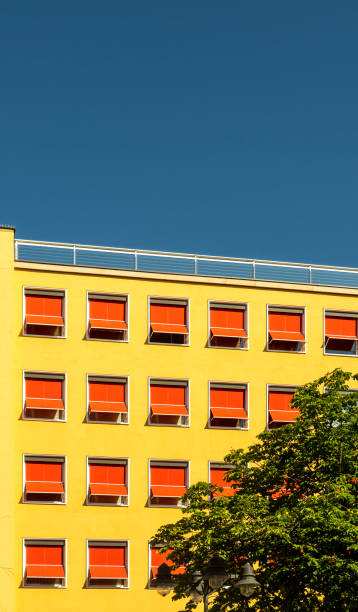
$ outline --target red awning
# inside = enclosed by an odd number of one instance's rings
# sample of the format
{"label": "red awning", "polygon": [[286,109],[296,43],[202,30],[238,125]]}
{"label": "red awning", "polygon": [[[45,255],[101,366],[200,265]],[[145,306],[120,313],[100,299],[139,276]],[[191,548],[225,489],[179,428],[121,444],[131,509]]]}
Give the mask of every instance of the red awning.
{"label": "red awning", "polygon": [[220,337],[226,337],[243,338],[247,338],[247,332],[243,329],[234,328],[216,327],[211,327],[210,331],[213,336]]}
{"label": "red awning", "polygon": [[275,331],[269,330],[269,334],[272,340],[289,341],[305,342],[305,337],[301,332],[279,331]]}
{"label": "red awning", "polygon": [[185,405],[153,404],[152,403],[151,408],[152,414],[157,415],[162,415],[166,416],[175,415],[181,416],[179,415],[187,416],[188,412]]}
{"label": "red awning", "polygon": [[116,331],[121,330],[127,330],[127,325],[125,321],[121,320],[96,319],[89,319],[89,325],[91,329],[97,329],[112,330]]}
{"label": "red awning", "polygon": [[91,401],[89,404],[89,408],[91,412],[119,413],[127,413],[127,405],[123,402],[109,402]]}
{"label": "red awning", "polygon": [[124,484],[114,483],[90,483],[90,494],[93,495],[108,496],[112,496],[127,495],[127,489]]}
{"label": "red awning", "polygon": [[173,334],[171,333],[180,334],[187,334],[189,333],[187,328],[186,325],[180,324],[157,323],[151,322],[151,326],[152,332],[164,333]]}
{"label": "red awning", "polygon": [[26,408],[29,408],[45,410],[58,410],[63,411],[64,407],[63,400],[59,399],[43,398],[26,398]]}
{"label": "red awning", "polygon": [[64,491],[63,483],[61,482],[31,481],[27,481],[25,487],[27,493],[63,493]]}
{"label": "red awning", "polygon": [[98,565],[90,565],[89,570],[90,578],[95,579],[120,579],[127,578],[127,569],[123,566]]}
{"label": "red awning", "polygon": [[295,421],[299,415],[299,410],[296,410],[293,409],[289,410],[269,410],[269,413],[271,418],[271,422],[281,422],[286,423],[295,422]]}
{"label": "red awning", "polygon": [[28,578],[64,578],[64,570],[63,566],[59,565],[26,565],[26,574]]}
{"label": "red awning", "polygon": [[350,335],[346,334],[342,335],[329,333],[326,333],[326,338],[331,339],[335,339],[354,340],[358,340],[358,337],[355,335]]}
{"label": "red awning", "polygon": [[183,496],[187,490],[186,487],[181,486],[159,485],[151,485],[151,493],[152,497],[164,497],[179,498]]}
{"label": "red awning", "polygon": [[238,408],[215,407],[210,408],[213,418],[232,419],[247,419],[247,415],[246,411],[242,408],[236,407]]}
{"label": "red awning", "polygon": [[64,327],[64,322],[63,317],[59,316],[50,316],[44,315],[26,314],[25,321],[26,325],[30,324],[35,325],[57,326]]}

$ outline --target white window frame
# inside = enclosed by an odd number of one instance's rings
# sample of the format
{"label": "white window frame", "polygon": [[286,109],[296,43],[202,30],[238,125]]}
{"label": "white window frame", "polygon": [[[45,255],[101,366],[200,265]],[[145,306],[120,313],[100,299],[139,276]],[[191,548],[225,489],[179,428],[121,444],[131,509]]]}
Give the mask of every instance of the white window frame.
{"label": "white window frame", "polygon": [[[267,383],[266,386],[266,431],[271,431],[276,428],[269,429],[269,395],[270,391],[284,391],[282,392],[292,391],[296,392],[303,385],[291,385]],[[285,424],[289,424],[290,423],[282,422]]]}
{"label": "white window frame", "polygon": [[[130,503],[130,459],[127,457],[116,457],[92,456],[86,456],[86,505],[90,506],[111,507],[129,507]],[[103,503],[90,501],[89,489],[90,481],[90,470],[89,466],[91,461],[111,465],[115,464],[116,462],[120,465],[125,464],[126,468],[126,476],[127,496],[118,496],[121,497],[127,497],[127,503]]]}
{"label": "white window frame", "polygon": [[358,357],[358,341],[355,341],[356,345],[356,354],[352,353],[342,352],[344,353],[334,352],[334,353],[326,351],[326,343],[325,322],[326,316],[334,316],[335,314],[339,315],[342,314],[344,318],[357,318],[357,327],[358,325],[358,311],[353,311],[341,309],[324,308],[323,311],[323,354],[327,356],[336,357]]}
{"label": "white window frame", "polygon": [[[167,346],[190,347],[190,298],[174,297],[151,295],[148,297],[147,314],[148,324],[147,341],[149,345]],[[157,301],[158,304],[163,303],[163,305],[167,302],[173,305],[185,305],[186,309],[186,323],[188,330],[188,334],[182,334],[187,337],[187,343],[177,343],[155,342],[151,341],[151,327],[150,308],[152,299]],[[181,302],[181,304],[174,304],[177,302]]]}
{"label": "white window frame", "polygon": [[[91,291],[86,291],[86,340],[102,342],[129,343],[129,332],[130,334],[129,315],[130,311],[129,306],[129,294],[109,292]],[[103,299],[108,296],[108,301],[123,301],[125,304],[125,321],[127,325],[127,330],[124,335],[125,339],[121,340],[111,339],[91,338],[89,335],[89,300],[96,295]],[[124,300],[117,299],[119,298],[124,298]]]}
{"label": "white window frame", "polygon": [[[67,289],[55,288],[40,287],[28,286],[23,286],[23,302],[22,325],[22,336],[27,337],[47,338],[56,339],[67,339]],[[31,292],[41,294],[55,294],[57,293],[62,294],[63,314],[64,323],[63,330],[63,335],[54,336],[50,335],[32,334],[27,333],[26,330],[25,317],[26,319],[26,294],[27,290],[31,296]]]}
{"label": "white window frame", "polygon": [[[22,580],[22,584],[23,588],[46,589],[63,589],[67,588],[67,538],[42,538],[22,537],[22,557],[23,561]],[[54,543],[63,547],[64,575],[64,585],[59,585],[31,584],[26,584],[25,574],[26,570],[26,549],[27,545],[31,545],[31,543],[35,543],[39,544],[43,543],[43,545]]]}
{"label": "white window frame", "polygon": [[[100,424],[115,426],[119,425],[123,425],[125,426],[130,424],[130,417],[129,400],[130,402],[129,393],[129,375],[112,375],[94,374],[86,373],[86,423],[93,425]],[[91,378],[101,380],[104,382],[109,378],[109,382],[114,382],[117,380],[118,383],[125,383],[125,399],[127,407],[127,421],[123,421],[90,420],[89,415],[89,384]],[[124,412],[119,414],[125,414]]]}
{"label": "white window frame", "polygon": [[159,504],[151,504],[151,465],[157,466],[180,467],[185,467],[186,471],[185,473],[186,477],[186,489],[190,488],[190,460],[181,460],[153,459],[149,458],[148,461],[148,507],[157,508],[165,508],[182,509],[186,505],[178,503],[177,505]]}
{"label": "white window frame", "polygon": [[[186,428],[190,427],[190,379],[177,378],[159,377],[148,377],[148,425],[158,427],[175,427]],[[156,423],[151,421],[151,386],[152,382],[160,384],[161,383],[173,383],[174,387],[176,383],[180,386],[185,387],[185,395],[186,407],[188,411],[188,416],[183,418],[187,419],[187,424],[168,424]]]}
{"label": "white window frame", "polygon": [[[249,402],[249,382],[244,382],[226,381],[208,380],[208,417],[207,425],[209,429],[216,429],[232,431],[248,431],[250,427]],[[214,387],[219,385],[236,388],[245,388],[245,407],[247,415],[247,419],[237,419],[240,420],[247,420],[247,426],[243,427],[231,427],[223,426],[211,425],[211,394],[210,392],[212,384]]]}
{"label": "white window frame", "polygon": [[[207,339],[208,348],[216,349],[235,350],[240,350],[249,351],[249,304],[246,302],[234,302],[221,300],[208,300],[208,307],[207,312],[208,326]],[[210,328],[211,318],[210,313],[212,305],[220,307],[219,305],[228,306],[228,310],[231,305],[233,310],[244,310],[244,328],[247,334],[247,339],[245,341],[246,346],[241,347],[239,346],[235,347],[213,346],[210,339]]]}
{"label": "white window frame", "polygon": [[[108,539],[86,538],[86,588],[91,589],[130,589],[130,542],[128,539]],[[89,584],[89,547],[91,542],[95,543],[102,544],[101,543],[120,547],[125,546],[125,565],[127,572],[127,585],[122,585],[112,586],[114,585],[107,586],[104,584],[93,585]]]}
{"label": "white window frame", "polygon": [[[32,453],[23,453],[22,458],[22,463],[23,485],[22,489],[23,493],[22,496],[22,503],[28,504],[43,505],[67,505],[67,456],[65,455],[36,454]],[[57,460],[62,460],[61,462],[63,466],[62,469],[63,478],[64,494],[64,501],[29,501],[25,499],[26,471],[26,458],[31,458],[35,459],[39,461],[45,461],[57,463],[56,459]]]}
{"label": "white window frame", "polygon": [[[22,371],[22,420],[63,423],[67,423],[67,372],[57,372],[26,370],[28,369]],[[58,418],[51,419],[43,418],[38,418],[26,416],[26,409],[25,405],[26,399],[26,378],[32,378],[31,374],[35,378],[47,377],[51,380],[51,377],[61,377],[62,379],[63,398],[64,408],[64,416],[62,419]]]}
{"label": "white window frame", "polygon": [[[307,318],[306,306],[281,305],[277,304],[266,304],[266,351],[271,353],[300,354],[306,354],[307,350],[307,336],[306,332],[307,328]],[[302,346],[302,350],[296,351],[292,351],[281,349],[273,349],[269,348],[269,315],[270,309],[280,309],[283,313],[285,312],[289,313],[289,312],[300,311],[301,315],[302,327],[302,333],[305,338],[305,342],[299,342]],[[299,315],[299,312],[295,313]]]}

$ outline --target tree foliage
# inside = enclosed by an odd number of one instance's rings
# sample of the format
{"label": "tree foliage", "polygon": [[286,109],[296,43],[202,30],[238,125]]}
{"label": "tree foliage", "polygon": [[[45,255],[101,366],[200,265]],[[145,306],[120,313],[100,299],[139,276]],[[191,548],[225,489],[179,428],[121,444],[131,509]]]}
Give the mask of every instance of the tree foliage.
{"label": "tree foliage", "polygon": [[[259,435],[255,444],[246,449],[232,450],[224,459],[235,467],[228,472],[227,480],[240,483],[234,496],[211,499],[211,494],[219,488],[201,481],[190,488],[183,499],[185,504],[180,521],[160,527],[152,541],[174,551],[167,556],[178,566],[185,564],[187,568],[185,576],[177,580],[173,598],[178,600],[184,597],[183,610],[194,610],[197,605],[187,598],[191,574],[196,570],[204,571],[213,553],[219,554],[226,562],[227,572],[231,577],[226,586],[213,595],[210,609],[214,612],[226,612],[247,609],[266,611],[358,611],[358,497],[357,474],[358,430],[358,392],[350,392],[358,376],[338,369],[300,388],[293,397],[292,406],[299,409],[300,416],[295,423]],[[241,567],[248,559],[253,566],[261,586],[252,600],[245,600],[235,584]]]}

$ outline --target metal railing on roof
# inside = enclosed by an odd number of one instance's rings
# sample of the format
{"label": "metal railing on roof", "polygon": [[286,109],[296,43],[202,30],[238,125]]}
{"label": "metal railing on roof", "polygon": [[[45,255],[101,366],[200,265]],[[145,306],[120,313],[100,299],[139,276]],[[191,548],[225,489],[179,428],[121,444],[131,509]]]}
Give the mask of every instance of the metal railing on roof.
{"label": "metal railing on roof", "polygon": [[258,280],[288,283],[294,283],[327,286],[358,288],[358,269],[282,262],[200,255],[184,254],[105,247],[22,240],[15,239],[15,260],[17,261],[103,268],[121,270],[127,270],[226,278]]}

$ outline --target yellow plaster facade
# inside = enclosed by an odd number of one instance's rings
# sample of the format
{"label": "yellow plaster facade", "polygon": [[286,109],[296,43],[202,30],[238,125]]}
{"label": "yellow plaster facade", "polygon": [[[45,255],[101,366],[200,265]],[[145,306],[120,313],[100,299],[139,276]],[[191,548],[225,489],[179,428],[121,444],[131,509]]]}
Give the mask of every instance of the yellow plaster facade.
{"label": "yellow plaster facade", "polygon": [[[148,542],[159,525],[180,518],[179,509],[148,507],[148,460],[153,459],[190,461],[190,484],[208,479],[208,461],[221,461],[230,448],[248,446],[266,426],[267,384],[298,386],[338,366],[357,371],[356,357],[323,355],[323,308],[358,311],[358,290],[189,277],[13,262],[13,231],[2,229],[0,233],[0,265],[3,293],[0,310],[3,339],[1,357],[0,415],[2,435],[0,473],[2,493],[0,568],[0,612],[75,611],[98,612],[117,608],[127,612],[179,610],[182,606],[148,588]],[[23,374],[25,370],[67,373],[67,418],[65,422],[22,420]],[[23,504],[23,453],[67,456],[67,504]],[[23,538],[67,539],[67,588],[23,588]],[[86,456],[123,457],[130,459],[129,507],[86,506]],[[24,287],[66,289],[67,331],[65,338],[27,337],[22,334]],[[129,589],[86,589],[86,539],[129,540]],[[86,310],[87,292],[121,293],[129,295],[129,343],[86,341]],[[129,376],[129,425],[86,423],[86,378],[87,374]],[[190,424],[189,428],[148,426],[148,377],[190,379]],[[190,305],[190,346],[148,345],[148,296],[187,298]],[[208,428],[208,380],[249,383],[249,431]],[[249,322],[249,350],[208,349],[208,300],[243,302],[248,304]],[[266,352],[266,304],[306,307],[306,353]]]}

